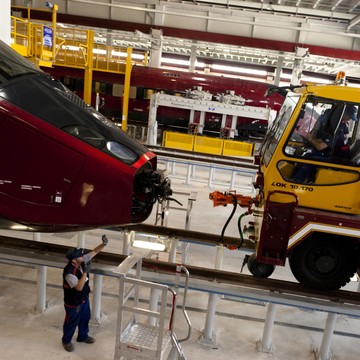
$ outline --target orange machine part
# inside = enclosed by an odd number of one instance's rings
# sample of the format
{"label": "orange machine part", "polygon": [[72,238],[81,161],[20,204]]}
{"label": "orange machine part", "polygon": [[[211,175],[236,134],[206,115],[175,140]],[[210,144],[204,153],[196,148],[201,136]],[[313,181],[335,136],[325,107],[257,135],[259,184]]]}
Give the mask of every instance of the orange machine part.
{"label": "orange machine part", "polygon": [[209,194],[209,199],[213,201],[214,207],[217,206],[225,206],[228,204],[234,204],[234,195],[235,197],[238,205],[242,207],[247,207],[251,206],[254,202],[254,199],[250,196],[244,196],[240,194],[236,194],[236,191],[223,192],[217,191],[213,192]]}

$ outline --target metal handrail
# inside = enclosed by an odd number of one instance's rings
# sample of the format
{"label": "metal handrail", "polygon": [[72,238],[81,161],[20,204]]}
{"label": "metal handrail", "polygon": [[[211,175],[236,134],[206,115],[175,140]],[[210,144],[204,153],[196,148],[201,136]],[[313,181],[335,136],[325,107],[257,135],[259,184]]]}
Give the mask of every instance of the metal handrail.
{"label": "metal handrail", "polygon": [[190,338],[192,329],[191,321],[190,320],[188,314],[186,310],[186,302],[188,287],[189,277],[190,275],[188,270],[182,265],[177,265],[176,270],[177,273],[181,273],[182,270],[185,274],[185,279],[184,290],[182,307],[182,311],[186,321],[188,325],[188,332],[186,337],[182,339],[178,339],[178,342],[182,342],[187,340]]}
{"label": "metal handrail", "polygon": [[177,294],[175,290],[169,287],[166,289],[171,292],[173,296],[172,297],[172,308],[169,323],[169,331],[173,334],[174,323],[175,317],[175,312],[177,304]]}

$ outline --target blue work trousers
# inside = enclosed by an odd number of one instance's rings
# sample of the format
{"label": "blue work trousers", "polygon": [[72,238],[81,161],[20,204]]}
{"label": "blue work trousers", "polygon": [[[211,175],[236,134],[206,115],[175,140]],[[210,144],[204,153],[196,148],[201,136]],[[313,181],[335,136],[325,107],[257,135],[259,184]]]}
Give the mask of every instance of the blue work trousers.
{"label": "blue work trousers", "polygon": [[66,344],[71,343],[74,334],[77,326],[78,326],[78,332],[77,341],[82,341],[88,337],[89,327],[89,322],[91,315],[90,308],[89,299],[86,299],[81,305],[77,307],[73,307],[65,305],[64,306],[66,314],[63,326],[63,333],[62,342]]}

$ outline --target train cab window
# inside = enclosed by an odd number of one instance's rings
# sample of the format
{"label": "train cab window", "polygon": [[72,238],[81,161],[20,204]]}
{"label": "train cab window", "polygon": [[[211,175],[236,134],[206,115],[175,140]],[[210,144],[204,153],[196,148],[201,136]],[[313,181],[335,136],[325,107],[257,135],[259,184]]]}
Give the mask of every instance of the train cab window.
{"label": "train cab window", "polygon": [[98,93],[102,95],[112,95],[112,84],[103,82],[94,81],[92,84],[92,91],[96,93]]}
{"label": "train cab window", "polygon": [[133,163],[137,158],[137,154],[126,145],[116,141],[109,141],[103,136],[95,130],[81,125],[77,125],[75,126],[67,126],[63,128],[63,130],[76,137],[93,146],[97,148],[104,148],[106,152],[128,163]]}
{"label": "train cab window", "polygon": [[[289,162],[284,166],[277,166],[283,177],[289,179],[296,183],[308,183],[324,185],[324,181],[332,181],[324,179],[325,169],[334,164],[353,166],[360,166],[360,136],[358,126],[359,112],[359,104],[340,102],[331,102],[313,97],[309,97],[308,101],[304,104],[298,116],[292,132],[285,145],[284,150],[285,154],[291,157],[297,158],[299,162]],[[353,181],[354,177],[354,173],[344,178],[336,176],[339,182],[344,182]],[[326,164],[315,164],[321,162]],[[335,171],[342,171],[338,169]]]}
{"label": "train cab window", "polygon": [[73,126],[67,126],[63,128],[63,130],[74,136],[79,138],[93,146],[97,148],[99,148],[103,145],[105,138],[99,133],[93,129],[80,125],[77,125]]}

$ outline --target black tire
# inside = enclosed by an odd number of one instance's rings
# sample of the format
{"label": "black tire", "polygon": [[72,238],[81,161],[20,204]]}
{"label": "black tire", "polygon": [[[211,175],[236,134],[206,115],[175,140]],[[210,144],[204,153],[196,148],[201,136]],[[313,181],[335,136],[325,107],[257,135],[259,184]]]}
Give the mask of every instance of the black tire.
{"label": "black tire", "polygon": [[252,275],[256,278],[268,278],[273,272],[275,268],[275,265],[270,264],[266,264],[257,262],[256,258],[256,254],[252,254],[249,258],[247,264],[247,266]]}
{"label": "black tire", "polygon": [[306,287],[321,290],[336,290],[347,284],[355,273],[357,268],[357,252],[350,243],[350,239],[327,237],[329,238],[313,236],[302,243],[293,249],[289,257],[290,267],[294,276],[300,283]]}

